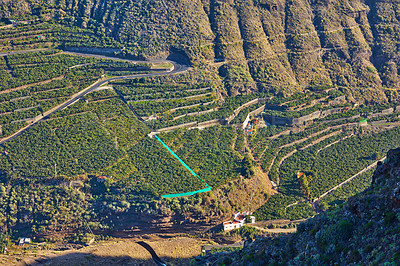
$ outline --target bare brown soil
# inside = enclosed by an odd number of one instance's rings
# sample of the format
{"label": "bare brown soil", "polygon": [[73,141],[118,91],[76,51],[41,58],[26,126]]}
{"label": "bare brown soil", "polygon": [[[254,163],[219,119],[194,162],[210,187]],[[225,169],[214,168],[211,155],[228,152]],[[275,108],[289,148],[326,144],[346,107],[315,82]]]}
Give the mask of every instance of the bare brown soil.
{"label": "bare brown soil", "polygon": [[71,249],[63,251],[46,250],[18,255],[10,256],[0,255],[0,265],[94,265],[155,265],[148,251],[136,243],[138,241],[144,241],[149,244],[163,261],[175,265],[189,265],[192,258],[200,254],[202,245],[209,243],[200,239],[175,236],[155,236],[153,235],[135,239],[114,239],[95,244],[79,249]]}

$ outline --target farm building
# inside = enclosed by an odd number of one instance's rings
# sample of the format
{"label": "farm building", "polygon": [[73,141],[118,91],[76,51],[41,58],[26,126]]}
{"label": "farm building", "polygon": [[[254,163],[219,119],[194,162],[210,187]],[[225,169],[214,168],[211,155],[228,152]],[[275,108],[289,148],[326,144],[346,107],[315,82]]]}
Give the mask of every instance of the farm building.
{"label": "farm building", "polygon": [[233,214],[233,221],[228,221],[223,223],[224,231],[236,229],[240,228],[244,225],[246,218],[250,213],[247,211],[243,212],[237,212]]}
{"label": "farm building", "polygon": [[240,222],[236,221],[228,221],[223,223],[224,231],[226,231],[240,228],[244,225]]}
{"label": "farm building", "polygon": [[25,244],[30,244],[31,242],[31,238],[23,237],[21,237],[19,241],[19,245],[21,246]]}

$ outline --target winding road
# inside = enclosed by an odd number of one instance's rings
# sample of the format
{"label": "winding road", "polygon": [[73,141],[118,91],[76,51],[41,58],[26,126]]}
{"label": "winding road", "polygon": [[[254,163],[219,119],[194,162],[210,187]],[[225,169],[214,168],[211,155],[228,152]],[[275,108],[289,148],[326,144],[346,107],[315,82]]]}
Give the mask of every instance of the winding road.
{"label": "winding road", "polygon": [[[113,57],[82,53],[76,53],[66,52],[66,53],[75,55],[117,60],[128,61],[134,63],[160,63],[167,62],[172,64],[174,67],[167,71],[151,73],[130,75],[118,77],[114,77],[106,79],[101,79],[96,82],[88,87],[73,95],[72,95],[70,99],[58,105],[38,116],[34,118],[30,124],[22,128],[13,134],[7,137],[0,140],[0,145],[6,142],[14,139],[19,136],[27,130],[32,127],[39,123],[39,122],[60,110],[64,109],[71,105],[80,99],[87,94],[96,90],[101,86],[110,82],[118,80],[135,78],[148,77],[171,75],[177,74],[188,71],[190,68],[189,66],[170,60],[161,60],[143,61],[124,59]],[[29,50],[27,51],[10,52],[8,53],[0,54],[0,56],[3,56],[15,53],[30,52]]]}
{"label": "winding road", "polygon": [[151,255],[154,262],[159,266],[165,266],[167,265],[164,261],[160,259],[154,250],[150,245],[143,241],[138,241],[140,242],[135,242],[140,245],[148,251]]}

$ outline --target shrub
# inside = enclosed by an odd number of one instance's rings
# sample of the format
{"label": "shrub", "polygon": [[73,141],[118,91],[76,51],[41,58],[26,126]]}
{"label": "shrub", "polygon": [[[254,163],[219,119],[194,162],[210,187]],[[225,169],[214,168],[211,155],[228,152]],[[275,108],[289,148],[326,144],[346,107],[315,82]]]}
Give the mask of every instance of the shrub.
{"label": "shrub", "polygon": [[384,221],[385,225],[389,226],[391,224],[396,220],[396,214],[393,212],[389,212],[385,214]]}

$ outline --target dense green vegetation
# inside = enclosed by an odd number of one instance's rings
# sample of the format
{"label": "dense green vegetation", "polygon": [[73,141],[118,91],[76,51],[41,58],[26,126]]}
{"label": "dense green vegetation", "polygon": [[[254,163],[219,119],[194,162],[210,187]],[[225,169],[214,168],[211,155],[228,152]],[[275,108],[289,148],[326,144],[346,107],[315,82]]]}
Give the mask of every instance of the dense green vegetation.
{"label": "dense green vegetation", "polygon": [[283,217],[286,217],[291,220],[297,220],[311,217],[311,216],[315,215],[315,212],[309,202],[302,202],[300,203],[286,208],[286,215]]}
{"label": "dense green vegetation", "polygon": [[62,25],[54,21],[42,21],[39,20],[28,23],[20,23],[13,28],[9,28],[0,30],[0,40],[10,40],[10,43],[6,42],[0,43],[0,49],[6,49],[8,44],[10,44],[18,50],[22,49],[45,48],[57,45],[61,47],[90,47],[111,48],[113,49],[122,47],[120,43],[114,39],[106,36],[100,32],[96,32],[92,29],[84,29],[74,26]]}
{"label": "dense green vegetation", "polygon": [[175,136],[170,133],[160,135],[172,149],[177,149],[176,154],[183,160],[202,178],[212,187],[215,188],[235,178],[237,178],[240,172],[240,158],[233,151],[232,143],[237,134],[235,128],[216,126],[200,130],[191,130],[184,133],[179,133]]}
{"label": "dense green vegetation", "polygon": [[129,156],[133,165],[136,169],[129,177],[129,179],[136,183],[135,186],[140,190],[153,192],[155,194],[164,194],[181,193],[200,189],[204,188],[204,184],[195,177],[170,154],[159,142],[154,139],[149,139],[147,138],[136,145],[129,151]]}
{"label": "dense green vegetation", "polygon": [[269,220],[276,219],[285,218],[287,217],[286,210],[287,212],[286,206],[289,206],[288,205],[296,202],[297,198],[290,196],[282,194],[276,194],[271,197],[267,202],[267,203],[260,208],[255,212],[256,219],[259,220]]}
{"label": "dense green vegetation", "polygon": [[[51,177],[55,175],[55,164],[57,164],[57,175],[69,178],[86,173],[96,173],[124,155],[126,150],[144,136],[146,130],[123,103],[117,99],[112,98],[106,101],[91,101],[87,104],[83,101],[74,108],[75,114],[71,116],[70,107],[56,114],[57,116],[25,132],[22,136],[4,144],[5,149],[10,153],[8,157],[14,169],[6,169],[13,175],[24,177]],[[95,100],[96,95],[92,95],[90,99]],[[31,143],[31,146],[26,146],[26,143]],[[97,91],[97,96],[102,93]]]}
{"label": "dense green vegetation", "polygon": [[[12,27],[0,28],[0,52],[39,49],[31,52],[0,56],[0,122],[3,138],[12,134],[32,120],[104,76],[121,76],[152,71],[149,65],[78,56],[63,51],[95,52],[127,58],[165,58],[170,53],[178,52],[194,66],[194,70],[174,77],[142,78],[118,81],[109,84],[114,88],[91,93],[0,147],[1,212],[0,222],[8,228],[30,228],[32,233],[44,234],[48,229],[61,230],[69,223],[77,228],[83,224],[79,216],[91,221],[96,228],[115,228],[117,222],[109,217],[115,213],[142,212],[152,214],[169,213],[158,205],[162,194],[183,192],[203,188],[203,184],[195,178],[155,140],[145,137],[150,131],[189,123],[193,125],[217,119],[223,125],[191,130],[181,129],[158,134],[198,175],[211,185],[218,198],[226,197],[231,184],[239,180],[251,180],[255,174],[253,166],[277,185],[277,193],[255,212],[258,219],[305,218],[315,214],[307,200],[314,199],[370,164],[400,140],[398,129],[389,130],[358,128],[356,122],[366,117],[369,122],[385,119],[389,122],[399,121],[398,114],[378,115],[381,111],[397,105],[398,92],[387,88],[399,88],[397,33],[396,4],[332,1],[313,2],[289,1],[283,6],[264,1],[236,1],[234,5],[227,1],[146,1],[124,0],[108,1],[76,0],[54,1],[44,0],[32,1],[18,0],[5,2],[0,8],[0,17],[21,20]],[[267,99],[265,115],[295,118],[340,107],[342,111],[296,128],[273,126],[255,129],[251,135],[231,125],[243,123],[249,112],[265,105],[258,101],[236,113],[245,103],[257,99]],[[364,174],[320,201],[324,209],[367,187],[370,179]],[[217,215],[223,213],[222,205],[209,194],[204,196],[165,202],[184,213],[193,205],[204,216],[201,204],[215,207]],[[255,197],[264,200],[269,197],[262,191]],[[99,175],[106,176],[106,182],[96,182]],[[335,100],[344,94],[347,101]],[[215,65],[207,65],[214,61],[222,62]],[[299,171],[305,174],[297,179]],[[31,210],[27,207],[37,201]]]}
{"label": "dense green vegetation", "polygon": [[3,63],[7,62],[7,66],[12,74],[8,79],[3,79],[0,88],[4,92],[0,94],[0,122],[3,128],[3,136],[10,135],[19,129],[24,123],[37,116],[42,114],[53,107],[67,100],[72,95],[90,85],[100,78],[103,73],[113,72],[113,75],[120,74],[120,70],[129,70],[127,74],[132,74],[138,71],[142,72],[150,68],[145,64],[135,64],[113,60],[71,55],[63,53],[59,50],[51,49],[29,52],[18,54],[11,54],[1,58]]}
{"label": "dense green vegetation", "polygon": [[93,173],[101,168],[110,164],[117,159],[122,156],[123,152],[119,151],[106,129],[101,127],[101,124],[98,117],[95,114],[87,113],[81,115],[71,116],[65,121],[59,119],[51,121],[51,125],[57,136],[70,153],[72,153],[80,166],[88,173]]}
{"label": "dense green vegetation", "polygon": [[[71,177],[84,173],[71,154],[60,141],[52,128],[46,123],[41,123],[40,125],[31,129],[29,133],[22,136],[10,142],[5,143],[4,147],[9,153],[7,156],[9,161],[12,166],[12,169],[4,169],[16,176],[27,177],[55,177],[57,171],[59,176]],[[28,149],[26,146],[28,142],[30,144]]]}
{"label": "dense green vegetation", "polygon": [[79,57],[62,54],[57,54],[57,50],[49,50],[42,52],[36,52],[17,54],[9,55],[5,57],[9,69],[12,76],[7,79],[2,79],[0,90],[4,90],[38,82],[48,80],[65,75],[70,71],[70,67],[81,64],[94,62],[97,60],[85,57]]}
{"label": "dense green vegetation", "polygon": [[340,205],[350,197],[355,195],[363,191],[368,188],[371,184],[372,176],[375,169],[372,169],[358,176],[352,180],[336,190],[331,192],[325,197],[320,200],[318,204],[320,205],[322,209],[326,210],[326,209]]}
{"label": "dense green vegetation", "polygon": [[309,186],[307,189],[310,193],[311,198],[316,198],[320,195],[363,169],[376,160],[375,153],[384,154],[390,149],[396,146],[400,137],[400,130],[396,128],[394,129],[382,132],[356,136],[343,140],[336,144],[326,148],[317,153],[319,144],[301,151],[284,161],[282,165],[280,173],[282,180],[292,180],[298,171],[314,171],[314,178],[309,182]]}

